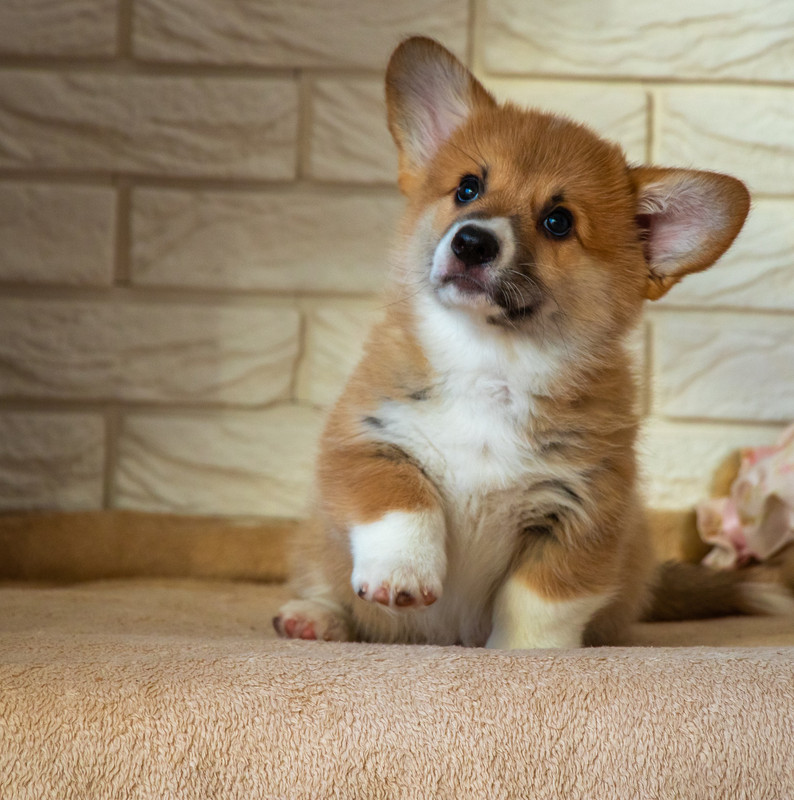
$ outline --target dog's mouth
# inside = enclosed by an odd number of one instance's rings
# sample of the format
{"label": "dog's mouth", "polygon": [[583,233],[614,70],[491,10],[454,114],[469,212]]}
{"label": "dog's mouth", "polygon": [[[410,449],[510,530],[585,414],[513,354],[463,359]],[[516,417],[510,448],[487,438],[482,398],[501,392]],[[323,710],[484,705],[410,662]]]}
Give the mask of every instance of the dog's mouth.
{"label": "dog's mouth", "polygon": [[504,283],[499,281],[494,282],[487,280],[485,275],[476,275],[468,272],[449,274],[443,278],[441,287],[454,286],[465,303],[469,301],[474,305],[486,304],[499,309],[497,313],[491,314],[486,318],[489,324],[515,324],[529,319],[534,316],[542,304],[542,291],[537,281],[533,281],[522,288],[514,281]]}
{"label": "dog's mouth", "polygon": [[454,273],[444,277],[442,281],[442,286],[454,285],[459,291],[465,295],[484,295],[490,298],[492,295],[492,288],[484,280],[468,273]]}

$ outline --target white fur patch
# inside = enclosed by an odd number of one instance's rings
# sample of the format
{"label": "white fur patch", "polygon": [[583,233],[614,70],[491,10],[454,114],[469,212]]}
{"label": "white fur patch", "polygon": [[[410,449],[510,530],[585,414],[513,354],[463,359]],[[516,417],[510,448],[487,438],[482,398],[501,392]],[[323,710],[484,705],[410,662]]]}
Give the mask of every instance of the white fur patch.
{"label": "white fur patch", "polygon": [[481,496],[488,491],[506,489],[525,479],[537,468],[542,468],[529,445],[528,436],[533,408],[532,394],[543,393],[560,370],[555,354],[542,352],[530,339],[518,340],[457,310],[443,307],[432,298],[416,299],[420,307],[420,336],[424,349],[437,372],[440,381],[427,401],[409,406],[384,404],[377,412],[386,424],[388,438],[411,453],[415,453],[440,487],[450,492],[453,505],[458,505],[473,493]]}
{"label": "white fur patch", "polygon": [[512,577],[501,587],[495,603],[493,615],[493,628],[486,647],[497,649],[573,648],[582,646],[582,635],[587,624],[598,610],[610,601],[609,595],[591,595],[563,601],[553,601],[542,598],[518,579]]}
{"label": "white fur patch", "polygon": [[352,586],[363,599],[371,600],[379,588],[386,587],[393,603],[397,593],[406,592],[419,599],[424,592],[431,592],[437,599],[441,596],[446,567],[445,538],[445,525],[442,511],[438,508],[414,512],[391,511],[375,522],[353,526],[349,533],[353,560]]}

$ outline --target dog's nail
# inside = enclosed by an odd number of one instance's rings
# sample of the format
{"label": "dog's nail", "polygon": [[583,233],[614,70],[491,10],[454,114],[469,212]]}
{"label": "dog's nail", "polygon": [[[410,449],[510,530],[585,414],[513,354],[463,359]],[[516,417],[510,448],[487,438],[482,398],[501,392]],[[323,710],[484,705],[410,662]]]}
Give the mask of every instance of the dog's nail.
{"label": "dog's nail", "polygon": [[396,596],[395,601],[395,605],[402,607],[410,606],[414,604],[414,599],[413,595],[409,592],[405,591],[399,591]]}
{"label": "dog's nail", "polygon": [[272,618],[272,624],[276,632],[280,634],[281,632],[280,626],[282,618],[280,614]]}
{"label": "dog's nail", "polygon": [[306,640],[315,640],[316,636],[313,623],[309,623],[300,633],[300,638]]}
{"label": "dog's nail", "polygon": [[364,599],[366,595],[368,589],[367,585],[363,585],[358,589],[357,593],[358,597]]}
{"label": "dog's nail", "polygon": [[389,590],[386,586],[382,586],[377,589],[373,595],[373,600],[383,605],[389,605],[390,601],[390,594]]}
{"label": "dog's nail", "polygon": [[423,601],[425,605],[430,605],[436,602],[437,597],[433,591],[428,589],[422,589],[421,593]]}

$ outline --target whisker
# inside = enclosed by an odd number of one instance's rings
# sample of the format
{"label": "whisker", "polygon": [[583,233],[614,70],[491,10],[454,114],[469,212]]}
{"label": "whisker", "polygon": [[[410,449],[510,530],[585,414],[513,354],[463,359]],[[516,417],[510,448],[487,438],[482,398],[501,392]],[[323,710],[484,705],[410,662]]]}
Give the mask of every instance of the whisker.
{"label": "whisker", "polygon": [[[419,279],[415,285],[417,288],[413,291],[409,293],[401,294],[393,301],[379,305],[377,310],[384,310],[391,307],[408,301],[420,294],[423,290],[429,286],[429,282],[425,279]],[[400,286],[405,285],[401,283]]]}

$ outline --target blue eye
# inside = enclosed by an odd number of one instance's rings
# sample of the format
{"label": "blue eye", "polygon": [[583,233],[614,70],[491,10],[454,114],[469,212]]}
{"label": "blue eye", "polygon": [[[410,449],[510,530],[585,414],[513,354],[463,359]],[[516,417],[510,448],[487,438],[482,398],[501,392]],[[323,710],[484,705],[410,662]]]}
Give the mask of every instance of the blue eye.
{"label": "blue eye", "polygon": [[477,199],[481,191],[481,183],[479,178],[473,175],[466,175],[461,180],[457,188],[455,197],[457,204],[465,204]]}
{"label": "blue eye", "polygon": [[571,212],[563,207],[557,207],[547,214],[542,223],[544,230],[554,238],[564,238],[570,233],[573,227],[573,218]]}

